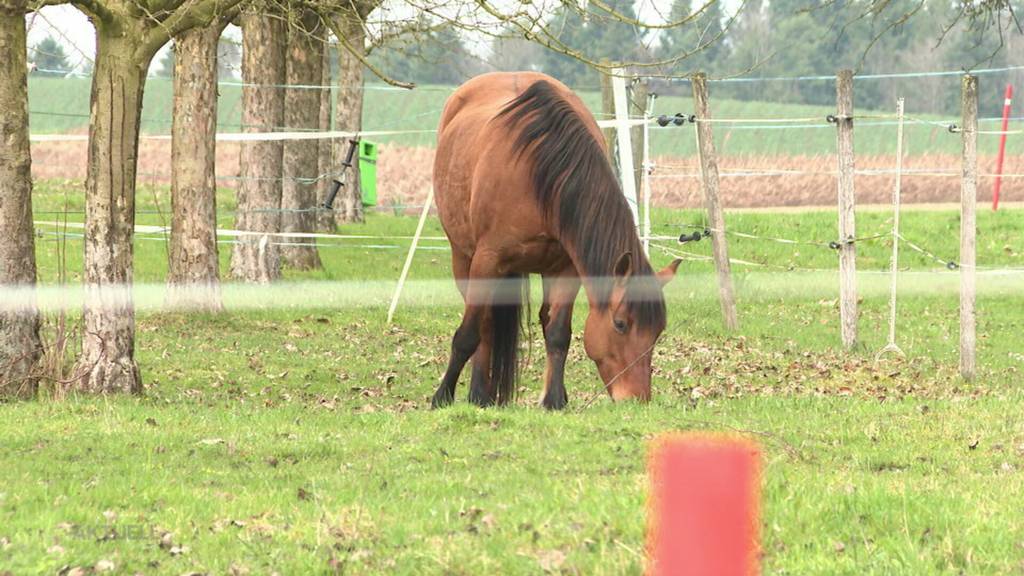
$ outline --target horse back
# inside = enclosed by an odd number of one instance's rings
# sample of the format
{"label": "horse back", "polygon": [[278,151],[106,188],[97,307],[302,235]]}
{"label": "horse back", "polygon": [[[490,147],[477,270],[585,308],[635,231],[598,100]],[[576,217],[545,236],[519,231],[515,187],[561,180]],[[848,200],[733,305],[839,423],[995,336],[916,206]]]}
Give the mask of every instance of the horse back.
{"label": "horse back", "polygon": [[470,258],[481,244],[502,252],[510,262],[537,261],[538,270],[550,265],[564,265],[564,254],[557,242],[557,233],[549,229],[532,188],[529,159],[513,150],[516,134],[508,123],[495,118],[505,106],[536,81],[545,80],[558,87],[563,96],[589,118],[598,141],[604,142],[599,129],[578,97],[557,80],[542,74],[530,72],[484,74],[476,77],[459,87],[448,100],[441,118],[434,168],[435,199],[441,221],[453,248]]}
{"label": "horse back", "polygon": [[487,110],[493,118],[506,104],[519,95],[535,82],[543,80],[556,87],[563,97],[573,105],[588,122],[588,126],[594,134],[596,139],[604,145],[603,135],[586,106],[576,94],[561,82],[550,76],[536,72],[525,71],[521,72],[496,72],[484,74],[474,77],[457,88],[449,98],[442,113],[439,129],[439,139],[443,134],[445,128],[461,113],[473,114],[482,108]]}

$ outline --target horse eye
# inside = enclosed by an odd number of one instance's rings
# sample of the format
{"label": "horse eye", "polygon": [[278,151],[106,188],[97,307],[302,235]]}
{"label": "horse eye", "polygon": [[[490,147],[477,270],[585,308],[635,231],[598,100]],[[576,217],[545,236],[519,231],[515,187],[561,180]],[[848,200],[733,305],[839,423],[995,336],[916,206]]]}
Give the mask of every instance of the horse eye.
{"label": "horse eye", "polygon": [[613,324],[615,330],[620,334],[624,334],[626,331],[628,326],[626,321],[619,319],[614,319]]}

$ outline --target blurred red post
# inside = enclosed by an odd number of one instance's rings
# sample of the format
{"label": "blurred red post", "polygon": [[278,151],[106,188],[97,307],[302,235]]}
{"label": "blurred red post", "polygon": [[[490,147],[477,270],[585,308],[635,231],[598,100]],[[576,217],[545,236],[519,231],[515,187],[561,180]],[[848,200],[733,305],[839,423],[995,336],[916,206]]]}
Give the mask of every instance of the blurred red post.
{"label": "blurred red post", "polygon": [[753,441],[733,436],[690,433],[667,435],[654,440],[649,461],[651,486],[648,531],[649,574],[659,576],[752,576],[760,573],[760,449]]}
{"label": "blurred red post", "polygon": [[1013,88],[1012,84],[1007,84],[1005,92],[1002,125],[1002,131],[997,159],[996,172],[994,184],[992,208],[994,211],[998,210],[998,206],[1002,180],[1002,176],[1007,135],[1012,100]]}

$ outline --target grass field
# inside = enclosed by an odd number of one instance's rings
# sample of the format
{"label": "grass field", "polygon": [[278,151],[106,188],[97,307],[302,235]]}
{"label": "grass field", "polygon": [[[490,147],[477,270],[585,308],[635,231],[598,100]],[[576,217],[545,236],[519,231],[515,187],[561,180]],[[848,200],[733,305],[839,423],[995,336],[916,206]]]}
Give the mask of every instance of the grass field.
{"label": "grass field", "polygon": [[[777,126],[755,129],[748,125],[715,125],[716,141],[719,152],[725,155],[828,155],[834,153],[835,139],[834,128],[824,122],[825,116],[835,112],[834,108],[769,102],[755,102],[715,99],[712,87],[712,113],[715,118],[814,118],[819,120],[798,124],[801,128],[790,129]],[[368,85],[363,114],[365,130],[436,129],[444,102],[453,88],[442,86],[424,86],[411,91],[384,89],[378,85]],[[90,80],[85,78],[44,78],[32,77],[29,85],[32,132],[37,133],[85,132],[88,123]],[[943,127],[930,124],[909,124],[905,135],[907,154],[959,154],[960,138]],[[143,132],[164,135],[170,131],[171,82],[164,78],[151,78],[147,84],[144,103]],[[891,120],[865,119],[857,123],[856,146],[858,155],[894,154],[896,128]],[[650,152],[656,156],[689,156],[695,153],[692,127],[653,129]],[[221,85],[218,111],[219,131],[236,132],[241,130],[240,87],[232,85]],[[657,100],[655,114],[692,113],[692,99],[667,95]],[[433,147],[435,140],[434,133],[376,137],[380,142]],[[978,152],[983,155],[994,154],[999,137],[981,136]],[[591,110],[600,110],[600,93],[590,90],[579,93]],[[1024,139],[1009,138],[1007,154],[1024,154]],[[908,93],[907,114],[916,116],[913,95]],[[984,129],[999,130],[998,121],[983,122]],[[949,118],[921,115],[927,121],[956,121]],[[866,115],[893,114],[892,110],[858,112]],[[999,110],[981,110],[981,117],[999,115]]]}
{"label": "grass field", "polygon": [[[766,456],[762,532],[766,574],[1008,574],[1024,570],[1024,528],[1019,519],[1024,495],[1024,419],[1021,275],[984,273],[979,277],[979,377],[970,384],[957,376],[957,275],[903,249],[898,340],[909,357],[875,362],[874,354],[884,343],[888,316],[885,277],[889,248],[882,239],[859,244],[862,345],[851,354],[839,353],[835,273],[801,270],[834,268],[836,254],[825,248],[733,239],[730,246],[734,257],[771,267],[735,266],[742,330],[732,335],[722,330],[711,270],[705,262],[686,262],[667,292],[670,325],[656,353],[655,397],[651,405],[612,404],[603,397],[595,368],[574,341],[567,372],[570,406],[564,414],[548,414],[535,406],[544,362],[539,331],[534,328],[517,407],[481,410],[466,406],[464,385],[453,408],[429,412],[428,399],[446,362],[448,341],[460,315],[453,286],[430,306],[411,292],[392,326],[384,325],[385,303],[404,257],[403,241],[380,241],[395,248],[323,247],[324,272],[287,274],[288,292],[309,289],[308,281],[337,281],[337,291],[362,289],[346,280],[387,280],[363,308],[318,306],[316,299],[246,302],[227,286],[228,312],[217,315],[141,312],[136,351],[147,389],[142,398],[51,398],[48,386],[38,401],[0,405],[0,574],[53,573],[66,566],[148,573],[623,574],[643,571],[647,440],[670,430],[742,431],[761,441]],[[834,234],[834,212],[729,213],[726,221],[732,230],[804,240],[830,239]],[[979,212],[979,265],[1020,268],[1024,242],[1019,211]],[[903,213],[904,235],[946,258],[957,254],[957,213],[920,210]],[[36,186],[37,220],[52,219],[66,206],[80,220],[80,189],[46,181]],[[161,283],[166,266],[163,240],[139,240],[136,245],[136,282]],[[435,249],[418,254],[411,279],[448,283],[447,253]],[[372,214],[368,223],[344,232],[403,235],[414,230],[414,218]],[[168,205],[166,188],[140,189],[140,223],[161,224]],[[51,285],[57,276],[56,237],[39,237],[40,276]],[[697,212],[658,211],[659,231],[679,233],[681,224],[701,224]],[[857,215],[861,235],[886,232],[889,214],[866,210]],[[80,269],[80,239],[66,238],[72,281]],[[226,190],[218,200],[224,226],[230,225],[234,198]],[[686,251],[707,255],[707,243],[685,246]],[[430,220],[426,234],[439,234],[438,222]]]}

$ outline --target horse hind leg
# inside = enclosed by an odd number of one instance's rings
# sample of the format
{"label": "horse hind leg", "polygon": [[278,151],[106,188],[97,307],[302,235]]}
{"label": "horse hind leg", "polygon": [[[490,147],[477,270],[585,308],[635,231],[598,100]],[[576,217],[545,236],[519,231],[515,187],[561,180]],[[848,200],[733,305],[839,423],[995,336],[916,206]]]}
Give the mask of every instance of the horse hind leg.
{"label": "horse hind leg", "polygon": [[496,393],[490,373],[491,365],[491,350],[493,338],[493,325],[489,307],[482,315],[480,326],[481,341],[472,359],[472,373],[468,401],[480,407],[492,406],[496,401]]}
{"label": "horse hind leg", "polygon": [[441,382],[432,399],[432,408],[438,408],[450,405],[454,400],[455,391],[458,379],[465,364],[477,350],[480,340],[478,312],[467,305],[463,320],[452,339],[450,358],[447,368]]}
{"label": "horse hind leg", "polygon": [[492,386],[490,375],[490,361],[491,363],[489,344],[482,340],[472,360],[472,373],[468,401],[482,408],[489,407],[496,403],[496,392]]}
{"label": "horse hind leg", "polygon": [[[441,382],[432,399],[432,407],[437,408],[449,405],[454,401],[455,391],[458,379],[465,364],[476,352],[481,341],[481,320],[486,310],[486,306],[479,303],[492,301],[495,283],[488,278],[493,278],[496,261],[479,253],[473,259],[465,285],[464,297],[466,302],[462,320],[452,339],[450,359],[446,370]],[[460,281],[456,272],[456,280]]]}

